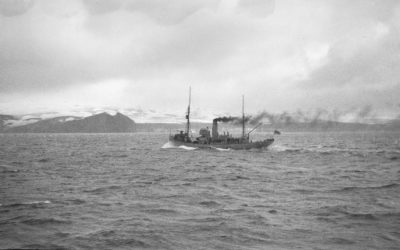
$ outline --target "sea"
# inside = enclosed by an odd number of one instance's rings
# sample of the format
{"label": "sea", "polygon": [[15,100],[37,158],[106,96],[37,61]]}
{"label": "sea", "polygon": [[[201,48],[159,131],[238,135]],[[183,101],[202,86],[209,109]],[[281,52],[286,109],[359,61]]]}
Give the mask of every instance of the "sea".
{"label": "sea", "polygon": [[[336,132],[284,132],[280,135],[274,135],[275,141],[268,149],[240,150],[199,149],[188,147],[175,147],[168,143],[168,133],[101,134],[0,134],[0,249],[14,248],[33,249],[360,249],[400,249],[400,132],[376,131]],[[272,137],[271,133],[253,134],[252,140]]]}

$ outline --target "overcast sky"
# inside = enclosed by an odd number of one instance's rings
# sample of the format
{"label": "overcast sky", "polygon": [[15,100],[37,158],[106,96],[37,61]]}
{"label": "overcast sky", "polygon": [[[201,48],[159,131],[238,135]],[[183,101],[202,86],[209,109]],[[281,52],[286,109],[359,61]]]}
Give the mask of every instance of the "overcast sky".
{"label": "overcast sky", "polygon": [[87,110],[115,109],[128,112],[140,121],[142,113],[152,112],[155,117],[172,117],[184,114],[187,105],[188,89],[192,85],[192,107],[195,120],[222,114],[241,114],[241,95],[245,94],[246,112],[255,114],[264,110],[272,113],[325,110],[332,112],[363,113],[376,117],[396,117],[400,112],[400,1],[392,0],[227,0],[43,0],[0,0],[0,114],[20,114],[49,112],[76,113]]}

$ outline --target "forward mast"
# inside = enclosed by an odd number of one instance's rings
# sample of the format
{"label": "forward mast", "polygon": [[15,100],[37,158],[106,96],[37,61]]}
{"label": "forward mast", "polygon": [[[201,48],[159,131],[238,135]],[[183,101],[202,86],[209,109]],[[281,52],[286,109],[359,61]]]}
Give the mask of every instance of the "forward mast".
{"label": "forward mast", "polygon": [[187,137],[189,137],[190,129],[190,113],[191,97],[191,87],[189,87],[189,105],[188,105],[186,117],[187,121],[185,135],[186,133]]}

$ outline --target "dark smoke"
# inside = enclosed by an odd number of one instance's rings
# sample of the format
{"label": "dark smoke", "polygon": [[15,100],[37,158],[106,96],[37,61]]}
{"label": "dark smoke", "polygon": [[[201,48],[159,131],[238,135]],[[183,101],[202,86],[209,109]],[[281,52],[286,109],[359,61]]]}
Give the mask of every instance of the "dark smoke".
{"label": "dark smoke", "polygon": [[[226,123],[231,123],[235,125],[240,124],[242,124],[243,120],[243,118],[241,117],[225,116],[223,117],[219,117],[214,119],[213,121],[221,122]],[[250,121],[251,117],[252,116],[245,116],[244,119],[245,123],[248,123]]]}
{"label": "dark smoke", "polygon": [[[325,109],[317,109],[312,112],[307,112],[300,110],[300,109],[293,113],[285,112],[275,114],[264,111],[260,113],[253,116],[246,116],[244,122],[254,126],[260,123],[265,123],[273,125],[293,125],[302,123],[303,124],[305,123],[312,127],[317,126],[321,124],[334,124],[342,120],[347,117],[353,117],[352,122],[361,122],[366,120],[364,119],[373,118],[374,116],[373,108],[370,104],[361,108],[352,108],[345,111],[341,111],[337,109],[333,109],[331,112]],[[227,123],[228,122],[237,125],[242,124],[242,118],[240,117],[224,116],[226,117],[220,117],[215,119],[216,121],[221,122]]]}
{"label": "dark smoke", "polygon": [[371,105],[367,105],[363,107],[358,113],[358,117],[360,118],[364,118],[370,115],[371,115],[372,111],[372,107]]}
{"label": "dark smoke", "polygon": [[261,122],[262,120],[267,119],[272,123],[271,121],[275,120],[274,119],[274,115],[271,114],[265,111],[264,111],[259,114],[251,118],[249,122],[251,125],[255,125]]}
{"label": "dark smoke", "polygon": [[224,123],[228,122],[232,122],[240,118],[236,117],[228,116],[230,117],[223,116],[225,117],[219,117],[214,119],[213,121],[220,122],[224,122]]}
{"label": "dark smoke", "polygon": [[262,112],[249,119],[249,124],[251,125],[255,125],[260,123],[261,122],[267,122],[271,124],[284,124],[288,125],[296,122],[296,118],[295,120],[288,112],[284,112],[280,114],[272,114],[265,111]]}
{"label": "dark smoke", "polygon": [[315,113],[311,115],[299,110],[292,114],[286,111],[279,114],[274,114],[264,111],[258,114],[251,118],[249,122],[251,125],[255,125],[261,122],[268,123],[274,125],[290,125],[298,123],[310,123],[311,125],[316,124],[322,120],[322,118],[327,116],[328,112],[322,109],[318,109]]}

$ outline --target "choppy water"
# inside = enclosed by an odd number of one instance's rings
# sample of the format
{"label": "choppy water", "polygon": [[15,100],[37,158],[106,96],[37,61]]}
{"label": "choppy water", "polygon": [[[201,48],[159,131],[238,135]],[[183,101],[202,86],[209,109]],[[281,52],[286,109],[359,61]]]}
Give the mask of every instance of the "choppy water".
{"label": "choppy water", "polygon": [[361,133],[283,133],[269,150],[241,151],[191,150],[183,148],[169,148],[165,145],[167,134],[0,134],[0,248],[47,248],[154,249],[400,249],[400,133]]}

